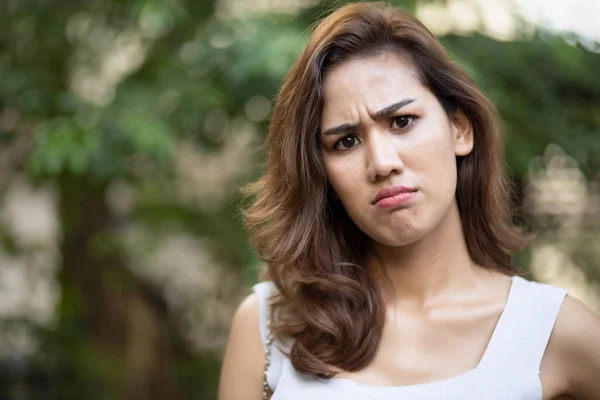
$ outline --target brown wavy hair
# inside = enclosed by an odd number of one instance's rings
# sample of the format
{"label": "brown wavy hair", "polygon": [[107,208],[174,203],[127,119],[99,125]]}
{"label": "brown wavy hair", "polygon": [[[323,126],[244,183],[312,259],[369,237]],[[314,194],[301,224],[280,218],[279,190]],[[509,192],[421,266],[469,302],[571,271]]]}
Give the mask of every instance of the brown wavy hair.
{"label": "brown wavy hair", "polygon": [[356,3],[342,7],[321,21],[312,33],[304,50],[286,76],[276,101],[266,143],[269,154],[267,169],[260,179],[246,187],[246,193],[254,197],[254,203],[244,212],[245,223],[260,257],[267,264],[262,278],[273,280],[279,292],[273,297],[274,335],[289,342],[288,354],[295,369],[303,373],[328,379],[340,371],[356,371],[362,369],[373,359],[379,344],[385,319],[383,299],[373,277],[362,264],[370,240],[352,222],[339,202],[332,198],[320,150],[319,129],[323,104],[322,84],[324,77],[332,67],[351,58],[372,56],[385,52],[393,52],[413,63],[422,83],[432,91],[447,109],[459,107],[471,121],[474,131],[474,149],[469,155],[457,158],[458,181],[456,195],[466,241],[471,258],[480,265],[512,275],[516,273],[511,261],[510,251],[523,248],[529,240],[514,224],[509,200],[510,188],[504,172],[504,147],[495,108],[467,74],[451,60],[433,34],[415,18],[384,3]]}

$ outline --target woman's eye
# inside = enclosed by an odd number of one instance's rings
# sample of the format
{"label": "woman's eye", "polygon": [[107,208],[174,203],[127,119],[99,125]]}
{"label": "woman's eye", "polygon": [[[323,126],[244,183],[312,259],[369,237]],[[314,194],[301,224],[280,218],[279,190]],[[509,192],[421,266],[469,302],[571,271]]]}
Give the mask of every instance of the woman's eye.
{"label": "woman's eye", "polygon": [[391,129],[405,129],[409,127],[413,124],[417,117],[409,115],[403,115],[405,116],[400,116],[392,118]]}
{"label": "woman's eye", "polygon": [[344,137],[337,142],[335,143],[334,148],[338,150],[342,150],[349,149],[353,147],[357,144],[358,144],[358,138],[354,135],[349,135]]}

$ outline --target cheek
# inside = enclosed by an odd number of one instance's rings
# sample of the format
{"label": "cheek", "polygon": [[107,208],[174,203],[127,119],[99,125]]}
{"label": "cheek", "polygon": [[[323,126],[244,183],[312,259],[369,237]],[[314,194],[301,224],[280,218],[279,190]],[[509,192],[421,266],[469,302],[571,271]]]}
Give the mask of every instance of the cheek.
{"label": "cheek", "polygon": [[326,157],[324,160],[324,165],[329,182],[333,189],[340,198],[343,199],[355,191],[361,175],[360,161],[354,156],[352,154],[341,157]]}
{"label": "cheek", "polygon": [[443,184],[448,177],[455,174],[456,163],[454,153],[451,148],[443,146],[428,146],[423,149],[423,151],[419,151],[413,161],[412,166],[417,174],[422,175],[422,178],[428,180],[430,185],[435,184]]}
{"label": "cheek", "polygon": [[361,216],[364,212],[364,208],[365,202],[369,202],[364,197],[368,190],[364,175],[365,173],[360,159],[355,154],[350,154],[338,158],[336,157],[331,160],[325,160],[325,169],[331,186],[348,215],[354,220],[363,218]]}
{"label": "cheek", "polygon": [[423,179],[433,180],[433,183],[443,184],[444,180],[456,172],[456,158],[450,131],[448,127],[440,125],[429,128],[432,134],[423,136],[421,140],[416,140],[412,145],[411,151],[407,153],[406,160],[407,167],[413,169],[417,174],[423,173]]}

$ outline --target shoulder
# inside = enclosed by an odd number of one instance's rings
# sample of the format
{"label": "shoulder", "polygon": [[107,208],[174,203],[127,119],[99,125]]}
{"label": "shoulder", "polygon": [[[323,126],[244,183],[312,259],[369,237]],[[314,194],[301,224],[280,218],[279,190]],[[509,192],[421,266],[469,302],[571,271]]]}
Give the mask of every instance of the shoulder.
{"label": "shoulder", "polygon": [[234,315],[231,325],[230,333],[221,371],[219,394],[219,399],[225,400],[236,399],[259,399],[262,392],[262,378],[265,359],[259,324],[259,297],[258,293],[252,293],[241,302]]}
{"label": "shoulder", "polygon": [[244,299],[238,307],[234,315],[232,320],[227,350],[236,345],[242,345],[241,349],[246,349],[250,351],[256,350],[257,355],[262,355],[262,344],[260,328],[260,306],[259,295],[256,293],[252,293]]}
{"label": "shoulder", "polygon": [[596,351],[597,361],[600,364],[600,317],[590,310],[587,306],[577,299],[571,296],[567,295],[558,314],[554,330],[551,339],[551,345],[561,352],[566,361],[579,355],[592,354]]}
{"label": "shoulder", "polygon": [[243,300],[238,307],[233,317],[231,326],[232,332],[240,329],[238,328],[251,329],[256,334],[255,337],[260,342],[259,317],[259,295],[256,293],[252,293]]}
{"label": "shoulder", "polygon": [[582,338],[584,341],[593,340],[600,341],[600,318],[592,310],[579,300],[571,296],[567,295],[564,301],[556,321],[555,334],[561,340],[560,344],[578,347]]}
{"label": "shoulder", "polygon": [[265,330],[268,316],[270,312],[269,307],[270,299],[276,290],[275,285],[270,281],[263,281],[252,286],[252,293],[244,299],[238,307],[232,320],[231,331],[232,336],[239,328],[243,331],[251,330],[253,338],[260,342],[264,341],[266,334]]}
{"label": "shoulder", "polygon": [[547,354],[553,361],[554,369],[559,376],[555,377],[564,382],[564,390],[573,396],[584,399],[591,398],[600,392],[600,341],[600,317],[580,301],[573,297],[567,295],[558,314],[554,328],[548,344]]}

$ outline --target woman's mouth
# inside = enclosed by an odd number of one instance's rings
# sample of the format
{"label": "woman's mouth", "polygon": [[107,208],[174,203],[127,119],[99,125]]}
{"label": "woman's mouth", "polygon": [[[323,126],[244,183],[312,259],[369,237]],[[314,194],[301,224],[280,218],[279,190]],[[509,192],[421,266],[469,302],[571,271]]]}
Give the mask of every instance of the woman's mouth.
{"label": "woman's mouth", "polygon": [[381,208],[389,208],[397,206],[402,204],[415,196],[417,192],[417,189],[410,187],[404,186],[394,185],[387,188],[380,190],[374,197],[371,204]]}

